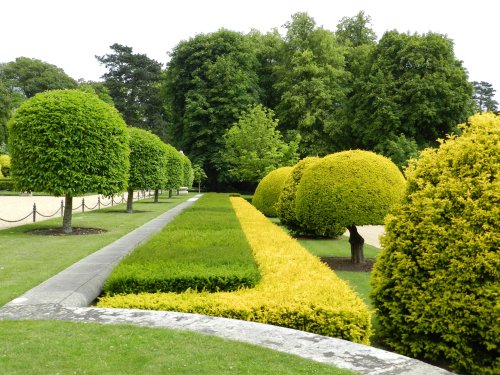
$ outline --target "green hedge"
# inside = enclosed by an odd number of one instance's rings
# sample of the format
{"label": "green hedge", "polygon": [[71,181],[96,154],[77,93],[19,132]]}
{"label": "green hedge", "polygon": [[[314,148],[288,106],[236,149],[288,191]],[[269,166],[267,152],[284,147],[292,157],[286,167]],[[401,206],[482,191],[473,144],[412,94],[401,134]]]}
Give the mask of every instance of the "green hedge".
{"label": "green hedge", "polygon": [[146,243],[135,250],[116,267],[106,282],[103,289],[105,294],[110,295],[125,293],[156,292],[182,292],[187,290],[200,291],[233,291],[241,288],[254,286],[259,281],[259,272],[251,251],[232,208],[227,195],[205,194],[202,198]]}
{"label": "green hedge", "polygon": [[269,217],[277,217],[276,205],[280,195],[283,190],[285,182],[293,168],[291,167],[281,167],[269,173],[261,180],[256,189],[252,199],[252,204],[265,215]]}
{"label": "green hedge", "polygon": [[12,191],[13,189],[14,184],[11,178],[0,178],[0,190],[7,190]]}
{"label": "green hedge", "polygon": [[382,238],[383,250],[372,274],[372,297],[380,325],[381,336],[385,337],[386,343],[402,354],[434,360],[448,360],[453,370],[463,374],[499,374],[500,320],[500,183],[498,176],[500,169],[500,117],[489,114],[472,116],[461,137],[450,137],[437,149],[429,149],[407,170],[408,186],[404,200],[386,221],[386,235]]}

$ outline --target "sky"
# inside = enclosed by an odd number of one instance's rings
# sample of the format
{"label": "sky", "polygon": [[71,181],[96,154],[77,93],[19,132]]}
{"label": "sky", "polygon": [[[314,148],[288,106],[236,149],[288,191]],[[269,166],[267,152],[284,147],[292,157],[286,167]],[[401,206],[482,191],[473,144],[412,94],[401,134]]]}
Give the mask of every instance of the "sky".
{"label": "sky", "polygon": [[427,0],[412,1],[396,0],[287,0],[173,0],[10,0],[0,2],[0,63],[12,61],[21,56],[39,59],[62,68],[68,75],[76,79],[97,80],[107,71],[94,58],[111,52],[109,46],[116,43],[132,47],[134,52],[143,54],[164,64],[170,59],[168,53],[182,40],[186,40],[201,33],[210,33],[222,28],[247,33],[253,28],[265,33],[276,27],[284,35],[283,26],[296,12],[306,12],[315,19],[317,25],[333,31],[342,17],[352,17],[362,10],[371,18],[371,26],[379,38],[388,30],[423,34],[430,31],[445,35],[454,41],[455,56],[462,61],[469,74],[469,81],[487,81],[497,90],[496,100],[500,102],[500,54],[498,46],[500,34],[500,0],[477,0],[473,1]]}

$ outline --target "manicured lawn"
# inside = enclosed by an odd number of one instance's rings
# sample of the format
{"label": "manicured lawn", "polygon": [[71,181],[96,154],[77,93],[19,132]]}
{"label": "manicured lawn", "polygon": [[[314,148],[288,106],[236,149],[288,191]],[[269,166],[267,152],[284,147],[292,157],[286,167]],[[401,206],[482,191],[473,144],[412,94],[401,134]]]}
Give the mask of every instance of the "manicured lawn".
{"label": "manicured lawn", "polygon": [[[310,252],[319,257],[351,257],[350,246],[347,236],[342,236],[338,239],[299,239],[300,244],[307,248]],[[364,243],[363,249],[365,258],[376,258],[381,250],[378,248]]]}
{"label": "manicured lawn", "polygon": [[331,366],[311,361],[298,357],[251,345],[188,332],[127,326],[107,326],[103,325],[45,321],[0,321],[0,373],[5,374],[198,374],[210,375],[231,374],[246,374],[273,375],[277,374],[312,375],[340,375],[355,374],[350,371],[337,369]]}
{"label": "manicured lawn", "polygon": [[60,218],[43,221],[38,223],[0,230],[0,306],[39,284],[79,260],[96,251],[134,229],[189,198],[193,194],[186,196],[175,196],[170,199],[161,196],[160,203],[154,204],[151,199],[142,200],[134,203],[135,214],[125,214],[125,205],[120,205],[96,211],[73,215],[73,226],[101,228],[107,231],[101,234],[78,236],[36,236],[26,232],[35,229],[59,227],[63,224]]}

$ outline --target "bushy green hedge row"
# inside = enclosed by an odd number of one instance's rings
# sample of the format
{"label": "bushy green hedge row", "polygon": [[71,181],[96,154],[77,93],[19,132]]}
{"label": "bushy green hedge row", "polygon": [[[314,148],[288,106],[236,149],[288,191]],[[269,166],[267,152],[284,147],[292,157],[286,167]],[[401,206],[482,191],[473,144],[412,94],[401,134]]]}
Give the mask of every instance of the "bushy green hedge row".
{"label": "bushy green hedge row", "polygon": [[99,307],[133,308],[180,311],[247,320],[277,325],[368,344],[371,331],[370,314],[367,307],[351,288],[316,257],[311,254],[242,198],[231,197],[232,203],[261,272],[261,279],[255,287],[242,289],[233,292],[197,293],[190,291],[183,293],[146,293],[122,295],[101,298],[98,303]]}
{"label": "bushy green hedge row", "polygon": [[202,198],[146,243],[135,250],[117,266],[104,285],[103,292],[108,295],[123,293],[156,292],[182,292],[187,290],[206,291],[230,291],[253,286],[259,281],[259,272],[251,251],[232,208],[227,195],[205,194]]}
{"label": "bushy green hedge row", "polygon": [[9,190],[9,191],[13,190],[14,183],[13,182],[11,178],[0,178],[0,190]]}
{"label": "bushy green hedge row", "polygon": [[252,204],[265,215],[269,217],[276,217],[277,215],[276,205],[284,186],[285,182],[292,170],[292,167],[281,167],[267,174],[260,182],[257,187],[252,200]]}
{"label": "bushy green hedge row", "polygon": [[449,137],[438,149],[427,149],[407,171],[408,186],[404,200],[386,220],[386,233],[382,240],[383,250],[372,275],[372,297],[380,325],[381,334],[389,345],[402,354],[436,360],[450,361],[452,369],[462,374],[500,374],[500,179],[500,117],[489,114],[473,116],[461,137]]}

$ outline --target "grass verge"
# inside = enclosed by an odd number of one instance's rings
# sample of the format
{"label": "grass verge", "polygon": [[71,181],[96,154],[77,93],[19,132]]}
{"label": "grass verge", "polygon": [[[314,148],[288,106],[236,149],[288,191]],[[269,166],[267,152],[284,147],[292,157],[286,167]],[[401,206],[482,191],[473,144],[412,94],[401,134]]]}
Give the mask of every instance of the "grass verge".
{"label": "grass verge", "polygon": [[105,295],[148,292],[173,292],[180,293],[187,290],[212,292],[221,291],[232,291],[247,287],[254,287],[260,278],[258,268],[227,194],[208,193],[198,200],[195,204],[175,218],[169,225],[131,253],[115,268],[105,283],[103,290]]}
{"label": "grass verge", "polygon": [[152,199],[142,200],[134,203],[135,214],[126,214],[124,205],[120,205],[95,211],[73,215],[73,225],[80,227],[90,227],[106,229],[106,233],[82,236],[35,236],[27,232],[36,229],[50,228],[62,226],[61,219],[52,219],[33,224],[0,230],[0,306],[27,291],[81,259],[105,246],[178,204],[186,200],[191,196],[176,196],[169,199],[163,196],[158,204],[152,203]]}
{"label": "grass verge", "polygon": [[251,345],[188,332],[127,326],[111,326],[63,322],[39,321],[0,321],[0,366],[2,374],[170,374],[228,374],[249,374],[344,375],[355,373],[290,355]]}

